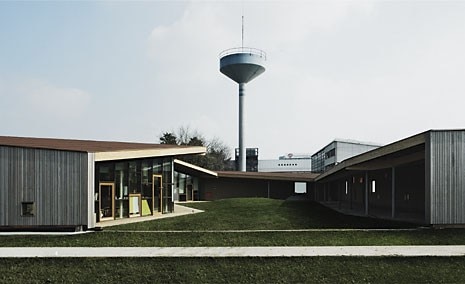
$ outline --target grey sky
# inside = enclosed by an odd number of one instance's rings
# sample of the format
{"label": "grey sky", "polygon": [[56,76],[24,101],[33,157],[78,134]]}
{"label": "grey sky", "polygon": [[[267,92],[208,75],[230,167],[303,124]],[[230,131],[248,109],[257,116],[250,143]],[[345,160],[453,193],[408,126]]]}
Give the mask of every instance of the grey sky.
{"label": "grey sky", "polygon": [[208,137],[218,137],[232,148],[237,147],[237,85],[219,72],[218,54],[223,50],[241,45],[241,13],[245,15],[245,45],[266,50],[268,57],[266,72],[247,86],[247,117],[246,146],[260,148],[260,158],[275,158],[286,153],[315,152],[336,137],[386,143],[432,128],[465,128],[464,102],[465,86],[465,1],[262,1],[210,2],[206,1],[178,2],[156,2],[0,2],[0,135],[8,135],[155,142],[162,132],[184,126],[199,130]]}

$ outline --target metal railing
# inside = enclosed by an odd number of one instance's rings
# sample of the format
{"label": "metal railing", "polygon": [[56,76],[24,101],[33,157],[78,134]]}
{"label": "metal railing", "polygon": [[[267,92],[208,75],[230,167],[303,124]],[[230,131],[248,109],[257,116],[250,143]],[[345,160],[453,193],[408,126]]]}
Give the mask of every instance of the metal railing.
{"label": "metal railing", "polygon": [[235,47],[237,48],[232,48],[222,51],[219,55],[219,59],[228,55],[241,53],[244,54],[256,55],[261,57],[265,59],[266,61],[266,53],[262,50],[256,48],[246,47]]}

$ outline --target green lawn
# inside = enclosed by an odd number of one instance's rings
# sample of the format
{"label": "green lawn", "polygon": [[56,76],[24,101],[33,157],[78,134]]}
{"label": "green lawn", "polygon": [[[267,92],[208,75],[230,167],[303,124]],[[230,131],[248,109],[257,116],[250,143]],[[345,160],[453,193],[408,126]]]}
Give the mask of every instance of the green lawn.
{"label": "green lawn", "polygon": [[[0,247],[23,246],[27,247],[40,246],[201,246],[310,246],[345,245],[465,245],[465,230],[459,229],[436,230],[432,229],[422,229],[410,231],[348,231],[312,232],[201,232],[203,230],[260,229],[295,229],[318,228],[387,228],[411,227],[411,224],[383,221],[367,218],[348,216],[340,214],[313,202],[283,201],[258,198],[249,199],[233,199],[202,203],[194,203],[188,205],[207,211],[202,213],[106,228],[101,232],[80,235],[64,236],[0,236]],[[178,233],[159,232],[159,230],[200,230],[200,232]]]}
{"label": "green lawn", "polygon": [[41,258],[31,259],[0,259],[0,283],[160,283],[410,283],[465,283],[465,257],[372,257],[368,258],[354,257],[308,257],[306,258],[168,258],[87,258],[45,259]]}
{"label": "green lawn", "polygon": [[[465,257],[307,257],[285,258],[98,258],[40,258],[8,259],[0,257],[0,283],[211,283],[465,283]],[[286,232],[218,232],[218,230],[260,229],[357,228],[409,228],[415,225],[366,218],[345,216],[312,202],[289,202],[265,199],[233,199],[204,203],[196,203],[189,206],[207,211],[203,213],[112,227],[102,231],[88,234],[65,236],[0,236],[0,246],[155,246],[306,246],[329,245],[404,245],[465,244],[465,230],[455,229],[442,230],[424,229],[409,231],[350,231]],[[190,232],[167,233],[159,230],[194,230]]]}
{"label": "green lawn", "polygon": [[123,225],[107,229],[128,230],[217,230],[252,229],[298,229],[321,228],[411,228],[416,226],[411,224],[370,218],[350,216],[342,214],[311,201],[289,201],[261,198],[237,198],[220,200],[212,202],[190,203],[185,205],[206,211],[204,213],[139,223]]}

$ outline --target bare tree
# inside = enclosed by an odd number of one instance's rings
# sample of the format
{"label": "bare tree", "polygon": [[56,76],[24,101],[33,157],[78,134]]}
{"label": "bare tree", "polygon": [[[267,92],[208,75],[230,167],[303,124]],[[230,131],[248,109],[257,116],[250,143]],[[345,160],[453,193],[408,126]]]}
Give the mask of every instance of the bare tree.
{"label": "bare tree", "polygon": [[189,127],[182,126],[177,131],[165,132],[159,137],[160,143],[165,144],[185,145],[194,146],[204,146],[207,150],[206,155],[202,156],[197,155],[187,156],[183,156],[181,159],[192,164],[212,170],[224,170],[229,169],[230,161],[231,160],[229,147],[218,138],[216,137],[209,140],[205,139],[203,135],[196,130],[192,131]]}

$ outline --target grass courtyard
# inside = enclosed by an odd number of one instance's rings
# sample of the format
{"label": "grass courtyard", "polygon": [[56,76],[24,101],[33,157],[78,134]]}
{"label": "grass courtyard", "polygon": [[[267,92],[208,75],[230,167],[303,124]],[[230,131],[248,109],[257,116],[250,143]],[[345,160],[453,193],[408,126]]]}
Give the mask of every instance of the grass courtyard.
{"label": "grass courtyard", "polygon": [[[0,236],[0,247],[23,246],[27,247],[42,246],[87,246],[91,247],[108,246],[163,246],[328,246],[361,245],[465,245],[465,230],[457,229],[438,230],[426,229],[399,231],[309,231],[290,232],[282,231],[246,232],[227,232],[223,230],[287,230],[292,229],[389,228],[398,228],[415,229],[415,225],[411,224],[344,215],[312,202],[275,200],[260,198],[230,199],[201,203],[190,203],[189,206],[204,210],[206,212],[183,216],[117,226],[106,228],[100,232],[79,235],[63,236]],[[183,232],[162,232],[164,231],[185,231]]]}
{"label": "grass courtyard", "polygon": [[[285,201],[256,198],[223,200],[201,203],[192,203],[188,205],[206,211],[203,213],[105,228],[102,232],[68,236],[0,236],[0,247],[18,246],[219,246],[315,246],[338,245],[439,245],[457,244],[465,245],[465,230],[455,229],[436,230],[432,229],[416,229],[415,225],[340,214],[313,202]],[[147,282],[166,283],[367,283],[465,283],[465,257],[300,257],[295,258],[91,258],[75,259],[71,258],[57,259],[38,258],[34,259],[0,259],[0,283],[124,283]],[[280,231],[258,232],[224,232],[230,230],[347,229],[352,228],[397,228],[414,230],[386,231],[314,231],[292,232]]]}

